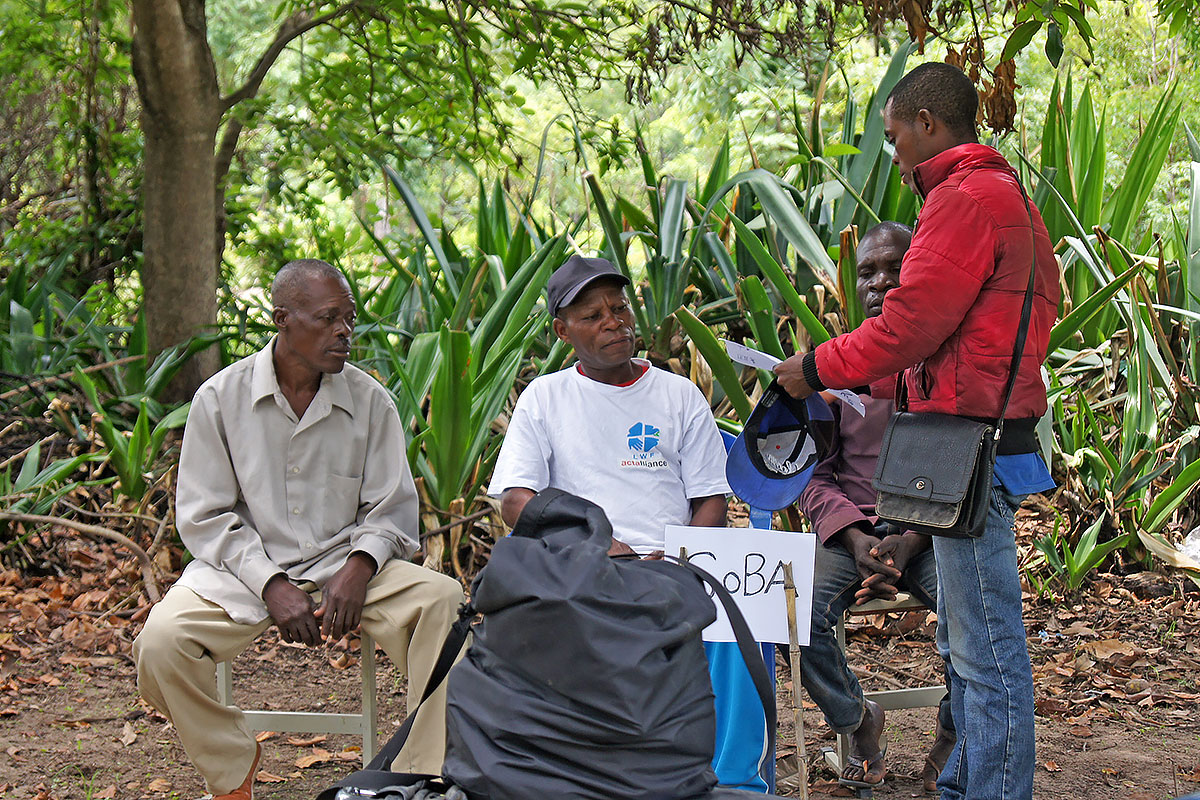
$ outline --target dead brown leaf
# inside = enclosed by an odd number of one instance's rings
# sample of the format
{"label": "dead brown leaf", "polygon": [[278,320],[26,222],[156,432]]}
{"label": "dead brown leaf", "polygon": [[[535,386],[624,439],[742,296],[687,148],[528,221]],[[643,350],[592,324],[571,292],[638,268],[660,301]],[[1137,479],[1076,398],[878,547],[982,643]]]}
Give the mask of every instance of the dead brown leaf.
{"label": "dead brown leaf", "polygon": [[293,736],[287,738],[286,742],[291,745],[298,747],[309,747],[323,742],[327,740],[327,735],[316,735],[308,738],[302,738]]}
{"label": "dead brown leaf", "polygon": [[137,734],[130,722],[126,721],[123,726],[120,740],[123,745],[128,746],[134,743],[137,738]]}
{"label": "dead brown leaf", "polygon": [[117,788],[114,783],[109,785],[109,786],[91,795],[91,797],[97,800],[115,800]]}
{"label": "dead brown leaf", "polygon": [[1049,772],[1058,772],[1063,770],[1055,761],[1046,761],[1043,765],[1045,769]]}
{"label": "dead brown leaf", "polygon": [[297,767],[301,769],[306,769],[318,763],[326,763],[332,760],[333,756],[329,751],[321,748],[317,748],[310,754],[299,758],[294,762]]}
{"label": "dead brown leaf", "polygon": [[282,783],[287,782],[287,778],[262,770],[261,770],[256,773],[255,781],[259,783]]}
{"label": "dead brown leaf", "polygon": [[1098,660],[1105,660],[1115,655],[1132,656],[1136,655],[1136,648],[1132,645],[1117,639],[1105,639],[1094,642],[1085,643],[1084,648],[1093,654]]}
{"label": "dead brown leaf", "polygon": [[1068,729],[1068,732],[1072,735],[1081,738],[1089,738],[1093,735],[1093,731],[1089,726],[1083,725],[1075,725]]}
{"label": "dead brown leaf", "polygon": [[151,792],[162,793],[168,792],[171,788],[171,784],[169,780],[160,777],[153,780],[147,785],[146,789]]}

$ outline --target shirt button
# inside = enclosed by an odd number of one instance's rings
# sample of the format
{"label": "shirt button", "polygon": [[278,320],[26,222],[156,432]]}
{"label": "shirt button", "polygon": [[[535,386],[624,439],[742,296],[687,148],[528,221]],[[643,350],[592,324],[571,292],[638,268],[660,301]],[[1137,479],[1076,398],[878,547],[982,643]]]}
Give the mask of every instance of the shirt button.
{"label": "shirt button", "polygon": [[299,515],[300,513],[300,509],[298,508],[293,508],[292,512],[294,516],[295,515]]}
{"label": "shirt button", "polygon": [[292,467],[291,469],[291,473],[294,474],[298,474],[300,470],[299,469],[298,467]]}
{"label": "shirt button", "polygon": [[313,545],[310,543],[308,543],[305,545],[306,549],[311,549],[313,548]]}

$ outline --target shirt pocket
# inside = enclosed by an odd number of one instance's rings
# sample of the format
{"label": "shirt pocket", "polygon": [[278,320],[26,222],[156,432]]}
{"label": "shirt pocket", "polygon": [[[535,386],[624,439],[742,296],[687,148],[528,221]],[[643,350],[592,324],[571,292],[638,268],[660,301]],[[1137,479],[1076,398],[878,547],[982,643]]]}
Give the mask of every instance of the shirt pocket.
{"label": "shirt pocket", "polygon": [[332,535],[355,522],[359,505],[362,478],[330,474],[325,489],[323,516],[326,535]]}

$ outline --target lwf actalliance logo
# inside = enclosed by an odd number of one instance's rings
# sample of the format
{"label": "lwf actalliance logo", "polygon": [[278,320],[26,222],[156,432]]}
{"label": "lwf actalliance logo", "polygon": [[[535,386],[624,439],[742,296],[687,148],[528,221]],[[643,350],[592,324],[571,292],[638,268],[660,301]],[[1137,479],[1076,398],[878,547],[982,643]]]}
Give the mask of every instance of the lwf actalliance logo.
{"label": "lwf actalliance logo", "polygon": [[668,466],[664,458],[659,454],[653,452],[660,442],[661,429],[645,422],[637,422],[630,427],[627,434],[627,444],[634,457],[622,460],[619,465],[623,468],[659,469]]}

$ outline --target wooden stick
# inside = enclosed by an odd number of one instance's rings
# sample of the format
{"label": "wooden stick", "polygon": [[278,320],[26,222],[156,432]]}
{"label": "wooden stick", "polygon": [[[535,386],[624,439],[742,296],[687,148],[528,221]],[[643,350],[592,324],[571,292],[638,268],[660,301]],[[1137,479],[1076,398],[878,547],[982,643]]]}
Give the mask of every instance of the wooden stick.
{"label": "wooden stick", "polygon": [[65,518],[0,510],[0,519],[31,523],[62,526],[92,537],[108,540],[124,547],[134,555],[140,566],[146,592],[152,602],[158,602],[161,596],[154,573],[153,563],[145,551],[129,538],[118,532],[105,527],[88,524]]}
{"label": "wooden stick", "polygon": [[[0,401],[4,401],[28,391],[51,383],[69,378],[74,374],[74,370],[67,372],[31,381],[18,388],[0,394]],[[145,359],[146,355],[133,355],[80,369],[80,372],[85,374],[103,370],[114,366],[118,366]]]}
{"label": "wooden stick", "polygon": [[801,685],[801,655],[799,643],[796,608],[796,594],[791,561],[783,565],[785,583],[784,583],[789,635],[789,657],[792,679],[792,705],[797,752],[796,758],[801,799],[808,800],[809,796],[807,756],[802,714]]}

